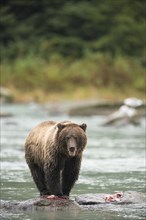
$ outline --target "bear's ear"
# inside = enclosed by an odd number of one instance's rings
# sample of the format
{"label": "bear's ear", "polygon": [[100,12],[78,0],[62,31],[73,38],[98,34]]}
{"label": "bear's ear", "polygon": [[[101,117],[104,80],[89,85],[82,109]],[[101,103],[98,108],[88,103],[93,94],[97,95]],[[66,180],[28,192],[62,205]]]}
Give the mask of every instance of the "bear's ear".
{"label": "bear's ear", "polygon": [[65,126],[66,125],[64,125],[60,123],[59,124],[58,122],[57,127],[60,132]]}
{"label": "bear's ear", "polygon": [[85,132],[87,127],[87,126],[84,122],[83,124],[79,125]]}

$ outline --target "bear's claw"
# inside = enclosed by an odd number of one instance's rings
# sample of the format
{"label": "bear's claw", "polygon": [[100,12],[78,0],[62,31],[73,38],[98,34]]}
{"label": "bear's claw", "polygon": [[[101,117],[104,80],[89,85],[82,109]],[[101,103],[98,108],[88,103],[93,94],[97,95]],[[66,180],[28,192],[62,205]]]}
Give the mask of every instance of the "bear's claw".
{"label": "bear's claw", "polygon": [[67,196],[63,196],[59,197],[54,195],[50,195],[46,197],[48,198],[46,199],[53,199],[56,200],[54,199],[59,200],[65,199],[65,200],[69,198]]}

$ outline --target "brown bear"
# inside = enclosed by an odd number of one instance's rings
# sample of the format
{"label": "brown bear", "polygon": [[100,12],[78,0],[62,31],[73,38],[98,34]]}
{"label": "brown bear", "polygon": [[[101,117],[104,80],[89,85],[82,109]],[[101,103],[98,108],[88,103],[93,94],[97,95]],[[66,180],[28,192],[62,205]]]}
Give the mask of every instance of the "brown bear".
{"label": "brown bear", "polygon": [[82,154],[87,142],[87,138],[85,133],[86,129],[86,124],[79,125],[70,121],[66,121],[58,123],[53,121],[47,121],[43,122],[31,130],[26,140],[25,147],[25,155],[26,161],[29,167],[34,181],[41,195],[46,195],[65,196],[69,196],[71,190],[75,182],[78,178],[81,164]]}

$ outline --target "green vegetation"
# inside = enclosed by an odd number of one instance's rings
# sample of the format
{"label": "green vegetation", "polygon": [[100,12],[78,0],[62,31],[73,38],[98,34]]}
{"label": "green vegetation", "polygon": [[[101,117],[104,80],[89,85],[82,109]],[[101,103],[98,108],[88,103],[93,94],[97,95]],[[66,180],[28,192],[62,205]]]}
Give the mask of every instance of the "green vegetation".
{"label": "green vegetation", "polygon": [[[114,93],[111,98],[120,98],[125,97],[128,95],[139,95],[144,93],[144,69],[139,62],[134,59],[130,58],[124,58],[119,56],[113,59],[110,56],[101,54],[92,54],[80,59],[74,60],[68,59],[64,59],[57,56],[52,57],[49,63],[44,60],[40,58],[32,57],[28,57],[23,60],[22,59],[18,59],[10,65],[4,62],[1,67],[1,71],[5,73],[1,80],[3,85],[13,89],[15,88],[23,94],[27,94],[35,96],[37,101],[42,101],[46,98],[51,98],[50,94],[54,94],[58,95],[65,94],[64,98],[71,98],[71,96],[75,98],[86,98],[98,96],[100,95],[110,99],[110,93]],[[118,96],[117,91],[119,94]]]}
{"label": "green vegetation", "polygon": [[1,85],[13,89],[16,98],[24,100],[34,96],[38,101],[42,101],[48,98],[54,98],[58,95],[63,98],[82,98],[102,96],[107,98],[122,97],[129,95],[143,96],[145,86],[144,82],[145,62],[145,11],[146,7],[145,0],[73,0],[41,0],[43,1],[33,0],[28,1],[22,0],[4,0],[0,9],[0,14],[1,18],[0,23],[1,33],[0,31],[1,49]]}

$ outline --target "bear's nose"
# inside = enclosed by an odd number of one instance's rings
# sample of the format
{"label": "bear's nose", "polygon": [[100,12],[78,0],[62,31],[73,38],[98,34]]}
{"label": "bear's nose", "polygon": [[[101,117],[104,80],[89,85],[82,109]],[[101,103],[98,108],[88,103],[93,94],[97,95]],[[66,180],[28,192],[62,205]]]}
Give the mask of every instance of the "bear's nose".
{"label": "bear's nose", "polygon": [[72,152],[76,151],[75,150],[75,147],[71,147],[68,149]]}

